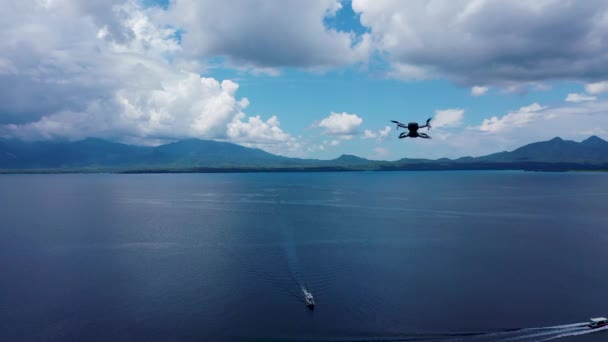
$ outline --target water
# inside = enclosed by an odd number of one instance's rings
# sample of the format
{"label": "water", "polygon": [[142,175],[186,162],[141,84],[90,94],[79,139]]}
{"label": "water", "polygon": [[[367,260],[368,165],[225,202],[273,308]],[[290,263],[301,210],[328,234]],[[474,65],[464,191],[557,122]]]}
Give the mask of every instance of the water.
{"label": "water", "polygon": [[[608,174],[588,173],[466,172],[366,172],[362,173],[315,173],[124,175],[95,174],[73,175],[2,175],[0,179],[0,341],[42,340],[105,341],[193,341],[225,339],[284,339],[517,340],[536,340],[589,331],[580,325],[591,317],[608,315],[608,278],[605,267],[608,254]],[[304,306],[303,288],[313,292],[317,306],[313,312]],[[608,339],[606,330],[576,337],[584,341]]]}

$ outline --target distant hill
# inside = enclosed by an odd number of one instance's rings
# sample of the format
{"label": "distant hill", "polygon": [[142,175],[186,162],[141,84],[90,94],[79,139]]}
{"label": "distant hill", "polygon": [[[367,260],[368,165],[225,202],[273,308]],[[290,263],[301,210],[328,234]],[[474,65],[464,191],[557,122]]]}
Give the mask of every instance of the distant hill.
{"label": "distant hill", "polygon": [[387,162],[378,161],[374,161],[352,155],[347,155],[345,154],[335,159],[323,161],[317,161],[329,166],[348,167],[353,168],[366,169],[373,168],[376,166]]}
{"label": "distant hill", "polygon": [[502,152],[480,157],[465,157],[453,160],[445,158],[435,160],[406,158],[391,162],[387,161],[374,161],[351,155],[344,155],[332,160],[301,159],[278,156],[259,149],[246,147],[231,143],[194,139],[190,139],[153,147],[127,145],[94,138],[71,142],[28,142],[12,139],[0,139],[0,168],[3,172],[37,170],[62,171],[76,171],[80,170],[126,172],[201,172],[258,171],[287,171],[310,170],[322,171],[337,170],[440,170],[463,169],[516,169],[539,170],[600,169],[608,169],[608,142],[595,135],[581,142],[567,141],[560,138],[529,144],[509,152]]}
{"label": "distant hill", "polygon": [[592,136],[587,139],[579,143],[556,138],[548,141],[532,143],[519,148],[511,152],[501,152],[478,158],[474,158],[478,161],[505,162],[518,162],[527,161],[557,163],[587,163],[591,164],[608,162],[608,142],[596,136]]}
{"label": "distant hill", "polygon": [[150,148],[111,142],[99,139],[90,138],[74,142],[26,142],[15,140],[0,139],[0,169],[66,168],[99,167],[112,167],[124,165],[135,165],[143,162],[143,157]]}
{"label": "distant hill", "polygon": [[16,140],[0,140],[0,169],[41,169],[70,168],[155,168],[160,167],[167,168],[254,166],[276,166],[293,164],[297,159],[288,158],[271,154],[262,150],[249,148],[234,144],[214,141],[191,139],[154,147],[135,146],[111,142],[100,139],[89,138],[84,140],[72,142],[24,142]]}
{"label": "distant hill", "polygon": [[271,154],[260,149],[250,148],[235,144],[208,140],[189,139],[155,147],[151,151],[151,156],[146,156],[154,165],[158,165],[182,167],[194,167],[209,166],[220,167],[243,166],[273,166],[290,164],[291,158],[284,157]]}

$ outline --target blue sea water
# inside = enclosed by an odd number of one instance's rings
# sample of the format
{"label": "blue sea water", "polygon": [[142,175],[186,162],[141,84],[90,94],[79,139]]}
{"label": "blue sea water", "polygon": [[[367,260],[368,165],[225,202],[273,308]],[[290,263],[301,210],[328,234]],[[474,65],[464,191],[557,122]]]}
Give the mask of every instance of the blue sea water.
{"label": "blue sea water", "polygon": [[[386,339],[413,340],[538,340],[589,331],[581,325],[591,317],[608,315],[608,173],[583,173],[469,172],[377,172],[127,175],[104,174],[56,175],[0,175],[0,341],[141,341]],[[313,312],[303,304],[303,288],[313,292],[317,306]],[[585,341],[608,340],[608,330],[584,335]]]}

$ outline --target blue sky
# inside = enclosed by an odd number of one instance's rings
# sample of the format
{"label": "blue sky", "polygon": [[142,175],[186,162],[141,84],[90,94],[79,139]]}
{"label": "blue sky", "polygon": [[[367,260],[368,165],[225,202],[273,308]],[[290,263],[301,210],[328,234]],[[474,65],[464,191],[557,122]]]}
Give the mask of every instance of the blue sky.
{"label": "blue sky", "polygon": [[[509,150],[528,143],[558,136],[579,141],[593,134],[607,139],[608,109],[604,94],[608,91],[608,41],[608,5],[603,2],[568,3],[548,1],[542,3],[471,1],[316,0],[312,1],[229,0],[224,2],[180,0],[167,1],[135,0],[40,2],[30,0],[19,6],[9,5],[2,22],[10,38],[0,43],[0,137],[30,140],[76,140],[91,136],[128,143],[152,145],[187,138],[215,139],[260,148],[283,155],[327,159],[346,153],[376,159],[394,160],[405,157],[457,157]],[[432,116],[435,127],[428,132],[434,139],[400,139],[389,120],[422,122]]]}

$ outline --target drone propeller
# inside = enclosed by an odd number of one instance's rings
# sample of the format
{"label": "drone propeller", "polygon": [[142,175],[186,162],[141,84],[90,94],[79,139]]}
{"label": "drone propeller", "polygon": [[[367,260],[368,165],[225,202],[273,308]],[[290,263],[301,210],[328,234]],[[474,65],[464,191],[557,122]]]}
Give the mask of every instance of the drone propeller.
{"label": "drone propeller", "polygon": [[393,120],[389,120],[392,122],[396,124],[396,130],[398,130],[398,127],[399,129],[401,123],[397,121]]}
{"label": "drone propeller", "polygon": [[430,130],[431,128],[430,122],[432,119],[433,118],[428,118],[426,123],[427,127],[427,130]]}

